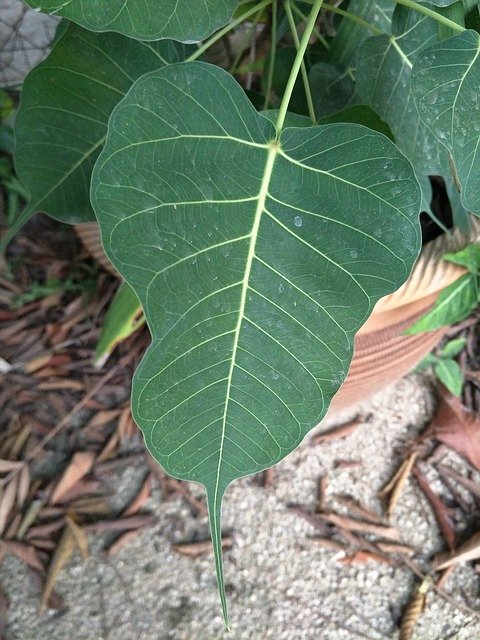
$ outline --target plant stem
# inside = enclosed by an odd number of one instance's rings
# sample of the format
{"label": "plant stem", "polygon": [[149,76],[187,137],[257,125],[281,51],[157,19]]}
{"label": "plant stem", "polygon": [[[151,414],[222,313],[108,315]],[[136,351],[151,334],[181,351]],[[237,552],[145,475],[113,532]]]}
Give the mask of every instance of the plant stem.
{"label": "plant stem", "polygon": [[[386,32],[377,27],[358,16],[347,11],[339,8],[333,5],[326,4],[322,7],[326,11],[340,15],[352,21],[369,30],[373,33],[377,35],[382,35]],[[306,2],[313,3],[312,0],[303,0]]]}
{"label": "plant stem", "polygon": [[270,101],[270,97],[272,89],[276,51],[277,37],[277,1],[274,0],[272,7],[271,34],[271,43],[267,83],[265,93],[264,110],[268,108]]}
{"label": "plant stem", "polygon": [[302,62],[319,13],[324,0],[315,0],[310,15],[306,24],[304,32],[293,64],[290,73],[278,113],[276,124],[276,136],[277,142],[283,128],[287,111],[296,80],[301,67]]}
{"label": "plant stem", "polygon": [[[319,31],[317,27],[315,27],[313,32],[319,41],[326,49],[330,49],[330,45],[323,35]],[[302,20],[306,22],[308,18],[296,5],[295,2],[292,2],[292,9]]]}
{"label": "plant stem", "polygon": [[398,4],[405,6],[425,15],[448,27],[457,32],[461,32],[466,31],[464,27],[446,17],[427,7],[419,4],[413,0],[393,0]]}
{"label": "plant stem", "polygon": [[211,46],[225,35],[234,29],[240,24],[252,15],[261,11],[271,4],[273,0],[265,0],[247,11],[238,18],[234,19],[210,38],[190,56],[185,61],[190,62],[196,60]]}
{"label": "plant stem", "polygon": [[[306,68],[304,59],[302,57],[301,66],[301,72],[309,114],[313,124],[316,124],[316,116],[308,78],[307,70]],[[297,51],[299,50],[300,43],[296,26],[291,7],[290,0],[285,0],[284,4],[287,17],[292,35]]]}

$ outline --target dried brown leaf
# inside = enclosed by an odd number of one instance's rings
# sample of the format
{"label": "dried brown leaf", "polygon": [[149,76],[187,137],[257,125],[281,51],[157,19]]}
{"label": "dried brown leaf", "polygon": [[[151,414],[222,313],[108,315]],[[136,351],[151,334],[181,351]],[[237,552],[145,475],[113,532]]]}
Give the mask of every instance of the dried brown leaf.
{"label": "dried brown leaf", "polygon": [[446,392],[442,396],[439,407],[432,421],[431,429],[435,438],[454,450],[469,461],[477,470],[480,470],[480,417],[465,412],[462,407],[459,400]]}
{"label": "dried brown leaf", "polygon": [[436,468],[438,472],[442,477],[445,476],[448,478],[450,478],[460,484],[475,497],[480,498],[480,485],[474,481],[466,477],[447,466],[442,464],[438,464]]}
{"label": "dried brown leaf", "polygon": [[415,627],[419,618],[425,607],[426,595],[431,585],[431,581],[426,577],[409,602],[403,615],[400,630],[399,640],[411,640]]}
{"label": "dried brown leaf", "polygon": [[[84,384],[78,380],[59,379],[50,381],[42,382],[37,385],[37,389],[42,391],[57,390],[80,391],[84,389]],[[55,374],[59,373],[55,369]]]}
{"label": "dried brown leaf", "polygon": [[382,525],[386,524],[383,518],[374,512],[367,508],[362,505],[349,496],[344,496],[340,495],[336,497],[337,501],[344,505],[352,514],[360,517],[371,523]]}
{"label": "dried brown leaf", "polygon": [[453,554],[442,554],[435,560],[434,565],[436,570],[441,570],[454,565],[479,559],[480,557],[480,531],[470,538]]}
{"label": "dried brown leaf", "polygon": [[326,506],[327,494],[329,481],[327,476],[322,476],[318,478],[317,489],[317,494],[316,505],[315,509],[317,512],[321,512],[325,510]]}
{"label": "dried brown leaf", "polygon": [[0,473],[7,473],[11,471],[15,470],[19,468],[23,465],[23,462],[19,461],[15,461],[5,460],[1,459],[3,460],[0,460]]}
{"label": "dried brown leaf", "polygon": [[451,549],[455,549],[456,539],[456,534],[455,527],[450,510],[439,497],[433,492],[425,475],[415,466],[412,471],[420,487],[430,504],[441,532],[446,542]]}
{"label": "dried brown leaf", "polygon": [[[183,555],[190,557],[197,557],[213,551],[211,539],[210,540],[202,541],[187,543],[181,543],[173,545],[173,550]],[[227,550],[232,547],[233,541],[230,536],[222,536],[222,550]]]}
{"label": "dried brown leaf", "polygon": [[19,508],[21,508],[25,502],[29,493],[30,485],[30,473],[28,464],[24,464],[18,476],[17,501]]}
{"label": "dried brown leaf", "polygon": [[66,517],[66,523],[72,534],[77,547],[80,551],[83,558],[87,559],[89,555],[88,542],[86,534],[83,528],[77,524],[72,516],[68,515]]}
{"label": "dried brown leaf", "polygon": [[80,480],[91,470],[95,459],[95,453],[87,451],[82,451],[74,454],[70,463],[57,484],[51,498],[52,505],[53,504],[60,502],[65,494]]}
{"label": "dried brown leaf", "polygon": [[28,545],[12,540],[1,540],[0,545],[4,547],[6,551],[16,556],[23,562],[35,569],[43,573],[44,571],[44,567],[38,556],[36,551],[33,546]]}
{"label": "dried brown leaf", "polygon": [[55,585],[60,574],[65,565],[71,557],[76,546],[75,539],[70,528],[66,527],[50,563],[45,583],[41,597],[39,607],[40,612],[44,610],[54,589]]}
{"label": "dried brown leaf", "polygon": [[10,515],[14,506],[17,493],[18,477],[14,476],[6,486],[4,489],[0,498],[0,535],[4,532]]}
{"label": "dried brown leaf", "polygon": [[346,437],[350,435],[355,431],[363,424],[365,420],[364,416],[357,415],[351,421],[328,430],[317,435],[312,438],[311,443],[313,445],[318,445],[327,442],[335,441]]}
{"label": "dried brown leaf", "polygon": [[397,543],[387,542],[377,542],[376,544],[381,551],[387,554],[394,553],[398,553],[404,555],[411,555],[416,551],[412,546]]}
{"label": "dried brown leaf", "polygon": [[318,517],[342,529],[349,531],[365,533],[395,541],[400,541],[400,533],[393,527],[366,522],[343,516],[333,513],[320,513]]}
{"label": "dried brown leaf", "polygon": [[395,564],[392,560],[383,554],[365,550],[360,550],[352,554],[339,559],[338,562],[347,565],[365,564],[370,561],[374,561],[378,563],[388,564],[391,565]]}
{"label": "dried brown leaf", "polygon": [[87,532],[96,532],[130,530],[153,525],[156,521],[154,517],[150,515],[134,515],[136,516],[121,517],[114,520],[100,520],[96,522],[84,525],[84,530]]}
{"label": "dried brown leaf", "polygon": [[418,456],[418,452],[412,452],[406,460],[404,460],[392,479],[379,492],[380,497],[388,496],[388,501],[387,512],[389,517],[391,517],[400,497],[404,486],[412,471],[413,466]]}
{"label": "dried brown leaf", "polygon": [[25,537],[28,541],[33,538],[41,538],[48,537],[56,533],[64,527],[65,523],[64,518],[51,522],[43,524],[30,527]]}
{"label": "dried brown leaf", "polygon": [[106,555],[110,557],[117,553],[133,539],[137,537],[143,530],[143,527],[138,529],[130,530],[122,534],[111,543],[105,550]]}
{"label": "dried brown leaf", "polygon": [[123,511],[122,516],[130,516],[138,513],[144,505],[148,499],[150,495],[151,491],[151,474],[149,473],[146,477],[137,495],[133,500],[129,506]]}
{"label": "dried brown leaf", "polygon": [[133,419],[130,408],[129,406],[124,409],[120,415],[117,428],[121,442],[123,442],[137,433],[138,433],[138,428]]}
{"label": "dried brown leaf", "polygon": [[120,443],[120,438],[117,430],[110,437],[105,445],[101,451],[98,455],[96,459],[96,463],[100,463],[106,461],[115,457],[118,452],[118,448]]}

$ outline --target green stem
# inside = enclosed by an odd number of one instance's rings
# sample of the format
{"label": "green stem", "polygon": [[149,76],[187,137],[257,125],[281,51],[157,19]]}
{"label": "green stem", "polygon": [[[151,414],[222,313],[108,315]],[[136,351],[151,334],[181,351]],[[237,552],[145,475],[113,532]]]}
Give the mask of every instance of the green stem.
{"label": "green stem", "polygon": [[244,47],[240,46],[237,54],[229,70],[229,73],[234,76],[237,71],[240,61],[245,53],[246,49],[251,48],[257,32],[257,26],[263,11],[263,9],[261,9],[254,18],[253,22],[250,28],[250,32],[247,36],[247,38],[250,38],[250,43]]}
{"label": "green stem", "polygon": [[303,59],[319,13],[324,0],[315,0],[310,15],[306,24],[304,32],[293,64],[290,73],[278,113],[276,124],[276,137],[277,141],[282,131],[289,104],[298,74],[300,70]]}
{"label": "green stem", "polygon": [[272,7],[271,36],[271,43],[267,84],[265,92],[264,109],[265,111],[268,107],[270,102],[270,97],[272,90],[274,69],[276,53],[277,35],[277,1],[274,0]]}
{"label": "green stem", "polygon": [[455,22],[431,9],[425,6],[421,5],[416,2],[412,0],[394,0],[396,3],[407,7],[425,15],[435,20],[441,24],[450,28],[454,31],[459,32],[465,31],[465,28]]}
{"label": "green stem", "polygon": [[[301,72],[309,114],[313,124],[316,124],[316,116],[311,93],[306,66],[303,58],[302,57],[301,66]],[[292,36],[298,53],[300,43],[296,26],[291,7],[290,0],[285,0],[284,5]]]}
{"label": "green stem", "polygon": [[[315,27],[313,32],[316,37],[321,44],[327,49],[329,49],[330,45],[323,35],[319,32],[318,28]],[[306,22],[308,18],[296,5],[293,1],[292,4],[292,9],[302,20]]]}
{"label": "green stem", "polygon": [[[382,35],[387,32],[382,30],[374,25],[366,21],[360,17],[345,10],[339,8],[333,5],[326,4],[322,7],[326,11],[340,15],[352,21],[369,30],[373,33],[377,35]],[[308,2],[312,4],[314,0],[304,0],[304,2]]]}
{"label": "green stem", "polygon": [[234,29],[240,24],[251,16],[266,8],[266,7],[272,3],[272,0],[264,0],[264,1],[247,11],[238,18],[233,20],[210,38],[190,56],[185,61],[190,62],[196,60],[211,46],[225,35]]}

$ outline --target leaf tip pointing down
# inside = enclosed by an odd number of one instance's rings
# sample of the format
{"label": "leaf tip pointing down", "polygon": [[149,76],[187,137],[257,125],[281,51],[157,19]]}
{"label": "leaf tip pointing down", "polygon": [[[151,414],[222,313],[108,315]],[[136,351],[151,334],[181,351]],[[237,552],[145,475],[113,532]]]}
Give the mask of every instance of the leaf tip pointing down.
{"label": "leaf tip pointing down", "polygon": [[223,563],[222,542],[221,517],[222,501],[226,490],[226,486],[222,487],[217,484],[217,486],[209,487],[205,485],[207,496],[207,502],[212,543],[213,548],[218,590],[220,598],[224,623],[227,631],[231,631],[229,620],[227,599],[226,597],[224,571]]}

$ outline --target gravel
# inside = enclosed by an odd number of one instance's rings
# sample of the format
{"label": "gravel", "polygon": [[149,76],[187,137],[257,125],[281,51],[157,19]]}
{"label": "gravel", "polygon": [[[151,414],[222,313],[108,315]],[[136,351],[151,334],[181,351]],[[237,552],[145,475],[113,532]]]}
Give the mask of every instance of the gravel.
{"label": "gravel", "polygon": [[[399,463],[398,446],[421,431],[435,409],[431,389],[423,378],[413,375],[364,404],[361,411],[372,416],[346,439],[314,447],[309,444],[310,437],[276,468],[274,483],[266,490],[247,477],[232,485],[225,498],[223,520],[224,530],[233,532],[233,548],[224,555],[232,631],[227,634],[222,623],[211,554],[193,560],[172,552],[171,543],[207,535],[206,519],[194,518],[182,500],[163,502],[155,491],[148,505],[158,518],[158,524],[137,538],[110,560],[103,557],[94,542],[90,558],[86,562],[76,556],[62,573],[56,590],[63,595],[68,607],[67,613],[37,615],[38,599],[20,562],[8,557],[0,568],[0,579],[11,600],[7,640],[264,640],[349,640],[359,638],[390,640],[398,638],[398,623],[416,579],[409,570],[376,563],[345,566],[336,561],[343,554],[320,547],[310,540],[315,528],[285,507],[290,503],[314,506],[318,476],[329,475],[328,505],[338,510],[334,495],[347,493],[381,514],[377,493]],[[401,531],[404,542],[419,548],[419,563],[443,547],[441,539],[429,506],[410,481],[401,497],[392,522]],[[414,640],[474,640],[480,637],[480,619],[456,608],[432,592],[417,627]],[[470,566],[458,567],[444,588],[458,601],[479,609],[478,577]],[[139,470],[126,469],[119,481],[128,493]],[[319,429],[338,424],[355,411],[327,418]],[[335,467],[338,460],[360,461],[361,466]],[[461,470],[465,467],[460,458],[449,453],[449,462]]]}

